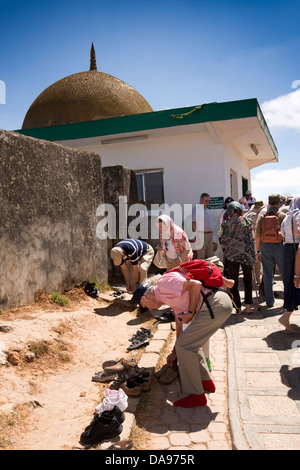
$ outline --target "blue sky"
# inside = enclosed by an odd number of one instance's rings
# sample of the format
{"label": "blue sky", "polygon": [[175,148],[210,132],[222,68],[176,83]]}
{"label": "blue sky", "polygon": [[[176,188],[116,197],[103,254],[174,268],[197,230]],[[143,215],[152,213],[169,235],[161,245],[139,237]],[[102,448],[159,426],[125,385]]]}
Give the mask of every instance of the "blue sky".
{"label": "blue sky", "polygon": [[266,199],[269,193],[277,191],[283,194],[300,194],[300,60],[299,1],[211,1],[193,0],[171,1],[120,1],[84,0],[42,2],[36,1],[17,2],[8,0],[0,0],[0,128],[10,130],[21,128],[26,112],[33,101],[47,86],[68,75],[89,69],[89,55],[91,43],[95,45],[98,70],[113,75],[130,84],[140,92],[155,110],[195,105],[215,101],[220,102],[252,98],[258,98],[279,153],[279,163],[264,165],[251,171],[254,197]]}

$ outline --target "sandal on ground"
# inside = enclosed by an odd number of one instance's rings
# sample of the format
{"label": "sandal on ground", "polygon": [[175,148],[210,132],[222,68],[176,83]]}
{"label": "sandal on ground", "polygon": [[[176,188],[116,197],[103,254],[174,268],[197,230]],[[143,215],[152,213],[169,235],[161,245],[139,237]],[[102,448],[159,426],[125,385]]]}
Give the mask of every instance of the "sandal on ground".
{"label": "sandal on ground", "polygon": [[137,366],[136,360],[135,358],[131,359],[126,359],[122,358],[119,360],[110,360],[106,361],[102,364],[102,368],[105,370],[114,371],[123,371]]}
{"label": "sandal on ground", "polygon": [[133,446],[133,442],[129,440],[122,440],[124,441],[120,441],[113,444],[105,450],[128,450],[132,448]]}
{"label": "sandal on ground", "polygon": [[97,382],[107,382],[115,380],[117,377],[118,379],[118,375],[116,372],[112,372],[104,370],[97,372],[92,376],[92,381]]}
{"label": "sandal on ground", "polygon": [[128,346],[127,350],[131,350],[136,349],[140,347],[149,345],[149,343],[148,338],[140,338],[142,339],[137,339],[133,340],[133,342]]}
{"label": "sandal on ground", "polygon": [[148,330],[144,328],[142,328],[136,332],[129,340],[130,341],[134,341],[132,340],[143,338],[149,338],[153,336],[152,332],[151,334],[151,329]]}
{"label": "sandal on ground", "polygon": [[102,363],[102,368],[104,369],[108,369],[113,366],[120,362],[120,360],[108,360]]}

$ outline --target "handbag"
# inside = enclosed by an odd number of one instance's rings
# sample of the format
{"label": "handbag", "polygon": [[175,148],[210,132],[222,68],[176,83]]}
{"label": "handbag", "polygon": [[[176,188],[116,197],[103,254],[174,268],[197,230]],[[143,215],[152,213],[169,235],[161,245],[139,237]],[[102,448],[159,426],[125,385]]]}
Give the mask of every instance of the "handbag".
{"label": "handbag", "polygon": [[156,267],[160,269],[166,269],[167,267],[165,256],[163,256],[163,254],[162,250],[158,250],[153,260],[153,262]]}

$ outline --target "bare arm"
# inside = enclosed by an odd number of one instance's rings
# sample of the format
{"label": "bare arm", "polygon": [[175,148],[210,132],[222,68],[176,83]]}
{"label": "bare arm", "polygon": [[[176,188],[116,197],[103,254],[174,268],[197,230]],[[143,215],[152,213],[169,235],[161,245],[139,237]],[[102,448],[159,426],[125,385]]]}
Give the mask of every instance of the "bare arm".
{"label": "bare arm", "polygon": [[260,254],[261,247],[261,235],[256,233],[256,247],[257,255],[257,259],[261,264],[261,252]]}
{"label": "bare arm", "polygon": [[179,321],[181,317],[182,324],[183,323],[188,323],[192,320],[193,316],[196,312],[196,309],[200,299],[202,284],[200,281],[194,280],[186,280],[183,285],[183,291],[189,293],[189,312],[184,314],[178,315]]}

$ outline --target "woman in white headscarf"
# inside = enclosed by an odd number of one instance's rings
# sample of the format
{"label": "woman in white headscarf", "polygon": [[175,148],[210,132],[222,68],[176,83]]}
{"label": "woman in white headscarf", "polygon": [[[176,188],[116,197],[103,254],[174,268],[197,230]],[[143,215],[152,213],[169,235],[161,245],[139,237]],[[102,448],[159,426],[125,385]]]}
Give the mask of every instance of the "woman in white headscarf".
{"label": "woman in white headscarf", "polygon": [[193,252],[187,235],[182,228],[174,224],[174,221],[168,215],[162,214],[156,219],[156,223],[159,227],[160,243],[159,251],[160,249],[162,251],[166,262],[167,270],[173,269],[183,263],[189,261],[193,258]]}
{"label": "woman in white headscarf", "polygon": [[[297,306],[300,305],[300,290],[296,288],[294,284],[295,266],[296,253],[297,253],[300,241],[300,196],[295,196],[290,203],[289,210],[281,225],[281,233],[283,237],[284,249],[284,280],[283,278],[284,286],[284,305],[285,311],[278,321],[290,332],[300,332],[293,329],[290,324],[290,317]],[[297,227],[299,227],[299,231],[297,231]]]}

